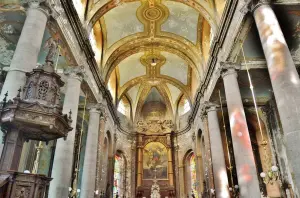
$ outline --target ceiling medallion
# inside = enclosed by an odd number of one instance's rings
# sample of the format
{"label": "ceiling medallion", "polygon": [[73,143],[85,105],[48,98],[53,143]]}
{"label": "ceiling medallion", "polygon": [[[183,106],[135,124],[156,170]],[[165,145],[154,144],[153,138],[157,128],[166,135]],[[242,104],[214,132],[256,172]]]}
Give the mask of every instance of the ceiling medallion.
{"label": "ceiling medallion", "polygon": [[153,21],[159,20],[162,16],[162,10],[157,7],[150,7],[146,9],[145,9],[143,14],[145,19]]}

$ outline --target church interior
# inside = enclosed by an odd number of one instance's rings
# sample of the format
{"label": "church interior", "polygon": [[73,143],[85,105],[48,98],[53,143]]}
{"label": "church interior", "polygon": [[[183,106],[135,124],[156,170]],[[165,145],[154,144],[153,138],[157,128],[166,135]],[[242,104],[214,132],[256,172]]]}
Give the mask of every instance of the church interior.
{"label": "church interior", "polygon": [[0,154],[0,198],[300,198],[300,1],[296,0],[0,0]]}

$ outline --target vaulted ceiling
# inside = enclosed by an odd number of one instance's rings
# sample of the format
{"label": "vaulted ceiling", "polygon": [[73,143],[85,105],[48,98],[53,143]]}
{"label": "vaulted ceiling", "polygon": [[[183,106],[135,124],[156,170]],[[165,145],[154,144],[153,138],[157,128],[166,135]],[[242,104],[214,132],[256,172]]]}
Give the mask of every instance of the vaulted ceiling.
{"label": "vaulted ceiling", "polygon": [[130,115],[133,120],[139,119],[142,114],[143,106],[147,103],[156,101],[158,97],[165,106],[170,119],[174,119],[179,112],[179,106],[186,104],[192,105],[194,95],[204,73],[212,38],[216,31],[218,22],[225,4],[224,0],[113,0],[90,1],[88,6],[85,0],[74,0],[74,5],[79,9],[86,7],[87,11],[83,19],[91,31],[90,39],[94,49],[99,68],[117,105],[123,103],[122,105],[130,109]]}

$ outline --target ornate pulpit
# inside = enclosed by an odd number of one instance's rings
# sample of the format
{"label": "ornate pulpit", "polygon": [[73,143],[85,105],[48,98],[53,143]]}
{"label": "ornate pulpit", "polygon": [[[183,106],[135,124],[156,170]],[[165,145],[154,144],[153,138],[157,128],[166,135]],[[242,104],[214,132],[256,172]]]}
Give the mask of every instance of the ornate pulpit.
{"label": "ornate pulpit", "polygon": [[24,142],[29,140],[48,141],[67,137],[68,132],[72,130],[70,126],[72,121],[70,116],[71,112],[67,115],[62,113],[62,108],[60,104],[60,89],[64,84],[59,75],[54,72],[53,66],[50,60],[46,60],[46,64],[39,68],[35,69],[31,72],[26,73],[27,79],[26,83],[23,89],[20,88],[17,96],[11,100],[7,101],[5,97],[0,107],[0,120],[1,128],[4,133],[4,147],[0,162],[1,177],[0,186],[2,186],[8,182],[10,184],[6,188],[6,198],[18,197],[35,198],[42,198],[51,179],[43,175],[19,173],[17,172]]}

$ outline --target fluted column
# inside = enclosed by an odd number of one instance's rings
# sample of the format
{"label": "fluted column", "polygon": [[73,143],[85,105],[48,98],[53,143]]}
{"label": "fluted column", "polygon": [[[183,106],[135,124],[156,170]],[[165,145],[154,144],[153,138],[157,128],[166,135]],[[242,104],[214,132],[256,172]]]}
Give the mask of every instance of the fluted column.
{"label": "fluted column", "polygon": [[299,121],[300,113],[299,109],[300,103],[300,80],[294,63],[283,34],[274,12],[270,6],[266,4],[260,4],[255,7],[253,13],[254,17],[262,44],[268,67],[270,77],[282,126],[283,129],[289,162],[292,169],[294,182],[298,189],[300,189],[300,170],[299,166],[300,162],[300,151],[299,147],[300,137],[300,119]]}
{"label": "fluted column", "polygon": [[214,180],[215,191],[216,197],[224,198],[228,198],[230,197],[228,189],[228,179],[226,167],[225,162],[224,152],[223,148],[220,128],[217,114],[217,110],[216,106],[212,104],[208,104],[208,109],[206,110],[208,119],[209,136],[210,140],[210,145],[211,151]]}
{"label": "fluted column", "polygon": [[[99,131],[99,126],[104,124],[103,119],[104,121],[103,115],[100,119],[100,107],[99,105],[95,105],[91,107],[90,108],[90,113],[88,130],[86,143],[86,147],[84,159],[83,172],[82,177],[81,192],[81,196],[87,198],[94,198],[95,185],[96,179],[97,154],[98,141]],[[100,121],[101,118],[101,123]]]}
{"label": "fluted column", "polygon": [[[8,92],[8,96],[7,99],[11,99],[17,96],[18,90],[19,88],[24,86],[26,79],[25,73],[30,71],[36,67],[38,56],[42,42],[43,37],[46,25],[48,18],[49,12],[48,8],[43,5],[41,5],[37,2],[30,0],[28,4],[27,16],[19,39],[12,59],[11,64],[4,83],[0,97],[0,101],[2,101],[6,92]],[[3,144],[1,140],[0,141],[0,155],[2,154]],[[2,132],[0,131],[0,139],[3,137]]]}
{"label": "fluted column", "polygon": [[234,68],[227,68],[227,71],[222,74],[223,79],[228,110],[233,145],[238,179],[241,193],[242,196],[251,198],[254,197],[260,197],[260,193],[258,177],[250,138],[241,96],[237,79],[237,73]]}
{"label": "fluted column", "polygon": [[63,109],[63,113],[66,114],[71,110],[72,114],[72,125],[73,131],[69,132],[66,140],[62,139],[58,139],[57,141],[54,159],[53,163],[52,174],[51,176],[53,179],[50,184],[49,194],[49,198],[64,198],[68,197],[69,188],[71,185],[72,171],[73,157],[76,128],[78,110],[80,91],[80,87],[83,77],[82,70],[75,68],[77,69],[71,69],[65,72],[68,77],[67,83],[67,87],[64,100]]}

